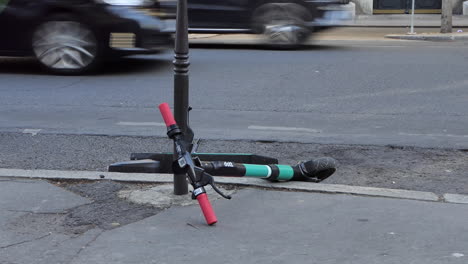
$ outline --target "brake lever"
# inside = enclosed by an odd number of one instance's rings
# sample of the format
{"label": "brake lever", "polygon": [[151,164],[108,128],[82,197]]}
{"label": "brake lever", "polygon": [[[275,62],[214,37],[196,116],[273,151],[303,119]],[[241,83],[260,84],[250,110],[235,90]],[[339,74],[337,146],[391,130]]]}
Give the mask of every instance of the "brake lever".
{"label": "brake lever", "polygon": [[210,185],[213,189],[215,191],[221,196],[226,199],[230,199],[233,198],[229,195],[224,194],[220,189],[219,190],[215,184],[213,176],[205,172],[204,169],[203,169],[199,167],[195,167],[195,172],[197,176],[198,183],[202,186]]}

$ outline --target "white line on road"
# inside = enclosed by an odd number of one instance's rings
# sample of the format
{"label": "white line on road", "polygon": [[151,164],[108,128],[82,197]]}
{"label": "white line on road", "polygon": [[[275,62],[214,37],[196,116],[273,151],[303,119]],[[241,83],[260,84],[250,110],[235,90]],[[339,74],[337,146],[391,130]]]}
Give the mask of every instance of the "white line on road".
{"label": "white line on road", "polygon": [[408,136],[416,136],[420,137],[421,136],[438,137],[444,137],[461,138],[468,138],[468,135],[462,135],[444,134],[426,134],[412,133],[408,133],[400,132],[399,135]]}
{"label": "white line on road", "polygon": [[321,130],[307,128],[295,127],[282,127],[266,126],[262,126],[250,125],[252,126],[248,126],[248,129],[259,130],[264,130],[281,131],[300,132],[317,133],[321,133]]}
{"label": "white line on road", "polygon": [[25,134],[31,134],[33,136],[37,135],[42,129],[24,129],[23,132]]}
{"label": "white line on road", "polygon": [[163,123],[155,122],[118,122],[117,125],[128,126],[161,126],[165,127],[167,126]]}

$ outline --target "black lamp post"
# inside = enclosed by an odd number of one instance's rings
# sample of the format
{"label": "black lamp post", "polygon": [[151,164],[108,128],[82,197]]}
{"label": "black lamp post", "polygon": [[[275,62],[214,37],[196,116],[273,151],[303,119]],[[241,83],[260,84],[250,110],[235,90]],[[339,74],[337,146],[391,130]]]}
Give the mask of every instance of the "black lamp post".
{"label": "black lamp post", "polygon": [[[185,142],[190,145],[186,147],[192,152],[193,145],[192,142],[194,135],[189,126],[188,114],[189,108],[189,51],[188,28],[188,13],[187,0],[178,0],[176,16],[176,29],[174,55],[173,66],[174,64],[174,117],[185,138]],[[173,161],[178,159],[177,152],[174,144],[174,150],[173,154],[165,153],[132,153],[130,157],[131,161],[114,163],[109,166],[108,171],[110,172],[169,173],[174,173],[174,195],[184,195],[188,193],[188,182],[185,173],[175,173],[171,170]],[[230,154],[196,153],[201,160],[208,161],[219,161],[219,160],[250,164],[277,164],[278,160],[273,158],[249,154]]]}
{"label": "black lamp post", "polygon": [[[187,135],[188,129],[189,88],[189,52],[188,29],[188,15],[187,0],[178,0],[176,18],[176,31],[175,40],[174,59],[173,63],[174,67],[174,116],[176,121],[184,134]],[[180,174],[174,173],[174,194],[179,195],[183,195],[188,193],[188,183],[185,174]],[[174,159],[177,159],[176,151],[174,151]]]}
{"label": "black lamp post", "polygon": [[[184,141],[190,146],[184,146],[193,154],[193,146],[192,142],[194,135],[188,124],[189,100],[189,51],[188,28],[188,9],[187,0],[178,0],[176,16],[176,29],[174,55],[173,66],[174,64],[174,117],[176,122],[184,135]],[[188,181],[185,173],[175,173],[172,168],[173,161],[178,160],[178,157],[175,144],[173,154],[169,153],[132,153],[130,157],[131,161],[111,164],[108,169],[109,172],[130,172],[149,173],[174,173],[174,186],[174,194],[179,195],[184,195],[188,193]],[[250,154],[235,154],[223,153],[219,154],[209,153],[195,153],[200,159],[206,161],[231,162],[249,164],[255,164],[252,166],[278,164],[278,160],[274,158]]]}

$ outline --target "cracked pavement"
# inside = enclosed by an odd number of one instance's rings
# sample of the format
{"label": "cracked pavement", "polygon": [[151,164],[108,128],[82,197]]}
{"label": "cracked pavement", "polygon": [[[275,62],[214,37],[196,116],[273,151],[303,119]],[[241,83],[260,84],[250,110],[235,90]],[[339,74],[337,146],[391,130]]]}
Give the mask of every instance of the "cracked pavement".
{"label": "cracked pavement", "polygon": [[[112,263],[116,264],[185,263],[293,263],[309,263],[313,261],[324,263],[410,263],[418,264],[466,263],[467,228],[466,221],[468,215],[465,204],[458,204],[332,194],[277,191],[246,188],[237,190],[232,200],[212,199],[219,221],[215,226],[206,226],[198,206],[175,206],[160,208],[154,207],[153,214],[138,220],[136,216],[126,222],[123,215],[138,215],[138,211],[148,212],[141,205],[122,200],[117,203],[128,203],[117,208],[111,204],[117,191],[128,190],[126,185],[107,181],[91,182],[48,182],[41,180],[29,180],[5,179],[0,186],[0,264],[93,264]],[[97,222],[88,225],[85,217]],[[103,219],[94,218],[100,213]],[[142,190],[151,186],[139,186]]]}
{"label": "cracked pavement", "polygon": [[80,253],[84,249],[92,243],[104,232],[154,215],[163,209],[155,206],[135,204],[116,197],[118,191],[129,187],[123,184],[108,181],[96,182],[52,182],[10,178],[0,180],[0,263],[5,264],[35,263],[39,264],[62,263],[71,263]]}

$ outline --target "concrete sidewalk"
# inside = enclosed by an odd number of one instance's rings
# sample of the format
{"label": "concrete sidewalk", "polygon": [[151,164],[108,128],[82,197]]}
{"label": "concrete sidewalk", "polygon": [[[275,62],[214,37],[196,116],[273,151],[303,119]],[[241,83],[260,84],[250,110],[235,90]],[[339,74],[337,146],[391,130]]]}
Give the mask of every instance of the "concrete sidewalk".
{"label": "concrete sidewalk", "polygon": [[[360,15],[356,16],[354,20],[345,22],[341,24],[341,26],[362,27],[410,27],[411,23],[411,14],[376,14],[374,15]],[[414,26],[417,27],[427,28],[430,27],[440,27],[441,23],[441,14],[414,14]],[[468,27],[468,16],[460,15],[453,15],[452,20],[453,27]]]}
{"label": "concrete sidewalk", "polygon": [[453,15],[452,20],[453,33],[440,33],[441,19],[441,14],[415,14],[413,22],[413,31],[411,34],[411,15],[407,14],[394,14],[392,15],[376,15],[358,16],[355,21],[344,24],[345,26],[362,27],[369,27],[404,28],[405,32],[398,32],[396,31],[392,34],[385,34],[385,38],[404,40],[415,40],[438,41],[463,41],[468,39],[468,29],[464,29],[468,27],[468,16],[460,15]]}
{"label": "concrete sidewalk", "polygon": [[464,33],[461,29],[460,32],[446,33],[437,33],[433,32],[433,33],[428,32],[409,34],[410,33],[404,34],[391,34],[385,35],[386,38],[404,40],[409,40],[432,41],[464,41],[468,40],[468,33]]}
{"label": "concrete sidewalk", "polygon": [[[440,29],[441,19],[440,14],[416,14],[414,17],[414,30],[415,34],[409,34],[411,22],[411,15],[402,15],[398,14],[386,15],[381,15],[364,15],[356,16],[355,20],[342,23],[338,26],[332,29],[319,32],[314,35],[311,42],[320,41],[361,40],[377,41],[382,40],[392,41],[393,39],[400,40],[418,40],[441,41],[462,41],[468,39],[468,20],[468,16],[458,15],[453,15],[453,33],[440,34]],[[265,43],[266,39],[259,35],[247,34],[189,34],[190,44],[252,44]]]}
{"label": "concrete sidewalk", "polygon": [[[113,263],[270,263],[466,263],[468,252],[467,224],[468,212],[466,204],[447,203],[439,199],[422,201],[400,198],[371,197],[367,195],[294,191],[287,187],[262,189],[249,187],[231,189],[233,200],[218,199],[210,193],[211,200],[218,217],[217,226],[207,226],[199,209],[187,196],[180,198],[179,205],[163,205],[159,211],[151,216],[129,223],[112,223],[112,227],[106,228],[96,223],[84,221],[76,225],[76,214],[92,215],[109,209],[102,205],[93,207],[88,206],[98,202],[92,193],[104,192],[105,186],[114,186],[112,181],[100,179],[92,183],[74,183],[78,185],[90,185],[87,191],[88,197],[78,196],[77,188],[65,189],[41,179],[11,178],[2,177],[0,187],[0,263],[36,264],[72,263],[76,264]],[[129,199],[132,205],[148,202],[142,192],[156,197],[159,190],[171,190],[172,185],[155,185],[148,189],[139,184],[133,184],[131,190],[117,190],[112,199],[119,200]],[[111,212],[117,216],[132,214],[128,210],[112,208]],[[162,202],[156,199],[155,207]],[[314,183],[295,183],[305,185]]]}

